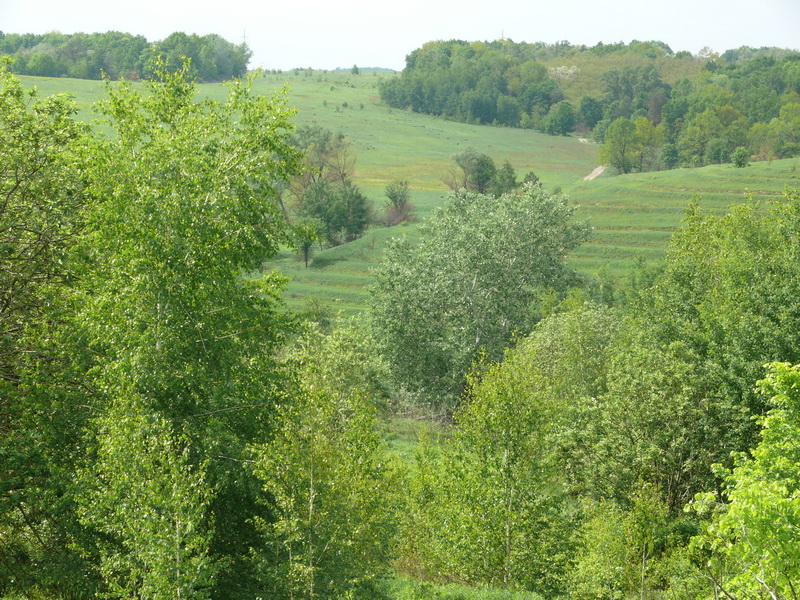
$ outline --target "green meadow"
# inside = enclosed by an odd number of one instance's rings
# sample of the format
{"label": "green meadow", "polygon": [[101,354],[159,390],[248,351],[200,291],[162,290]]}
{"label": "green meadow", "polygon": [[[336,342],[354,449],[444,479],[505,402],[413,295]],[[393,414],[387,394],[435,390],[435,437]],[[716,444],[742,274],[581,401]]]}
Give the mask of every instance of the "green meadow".
{"label": "green meadow", "polygon": [[[396,76],[390,72],[362,70],[357,76],[347,71],[296,71],[264,74],[255,81],[255,91],[269,95],[286,91],[288,104],[297,110],[297,125],[316,123],[349,136],[357,159],[353,179],[372,201],[378,222],[383,209],[385,184],[393,180],[407,180],[411,186],[416,222],[392,228],[375,225],[360,239],[347,245],[317,251],[308,269],[294,251],[287,249],[264,267],[277,269],[291,278],[285,297],[290,306],[298,307],[316,300],[348,315],[362,310],[368,297],[371,269],[381,258],[383,245],[393,236],[416,236],[417,224],[445,201],[448,189],[444,181],[454,165],[451,156],[468,145],[492,156],[498,166],[508,159],[521,179],[530,170],[537,174],[547,189],[561,188],[579,208],[577,218],[589,220],[594,229],[593,238],[569,259],[581,271],[593,273],[604,267],[614,275],[622,275],[640,258],[651,261],[663,256],[672,231],[680,222],[686,204],[695,197],[705,209],[719,211],[744,200],[748,193],[759,199],[778,197],[785,188],[800,188],[799,159],[755,163],[741,170],[727,165],[620,176],[605,174],[589,182],[582,179],[597,166],[597,146],[574,137],[554,137],[527,130],[464,124],[388,108],[379,102],[378,85],[382,78]],[[36,86],[43,96],[62,91],[74,95],[79,106],[78,118],[91,120],[91,104],[102,96],[104,83],[94,81],[21,77],[26,86]],[[200,84],[200,95],[223,100],[227,91],[221,84]]]}

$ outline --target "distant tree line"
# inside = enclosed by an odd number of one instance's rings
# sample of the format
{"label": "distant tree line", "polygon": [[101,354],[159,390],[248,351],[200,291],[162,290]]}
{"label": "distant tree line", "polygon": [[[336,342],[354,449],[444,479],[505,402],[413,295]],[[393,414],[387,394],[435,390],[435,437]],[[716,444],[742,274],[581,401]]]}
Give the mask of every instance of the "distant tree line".
{"label": "distant tree line", "polygon": [[[737,166],[744,166],[750,156],[763,160],[796,156],[800,151],[800,53],[793,53],[778,59],[767,55],[739,62],[730,62],[724,58],[711,57],[701,74],[693,78],[682,78],[669,87],[652,71],[625,69],[621,72],[608,72],[604,77],[606,84],[604,97],[595,99],[584,98],[580,109],[587,108],[584,122],[593,126],[595,139],[604,143],[600,153],[601,161],[614,167],[621,173],[680,167],[690,167],[732,162],[738,151]],[[596,122],[588,118],[590,107],[597,116],[603,110],[603,118]]]}
{"label": "distant tree line", "polygon": [[789,157],[800,153],[800,53],[782,49],[744,47],[718,55],[705,50],[694,57],[687,52],[675,53],[663,42],[632,42],[628,44],[599,44],[593,47],[575,46],[563,41],[553,45],[520,43],[504,40],[487,43],[456,41],[429,42],[408,55],[402,75],[381,84],[381,98],[390,106],[472,123],[534,128],[553,135],[566,135],[577,128],[608,144],[600,158],[622,173],[729,162],[739,147],[739,155],[764,159]]}
{"label": "distant tree line", "polygon": [[455,40],[446,42],[431,42],[412,52],[406,59],[406,67],[400,77],[383,83],[380,90],[382,99],[391,106],[455,119],[459,121],[487,124],[496,123],[508,126],[526,126],[531,115],[545,116],[552,106],[563,99],[563,93],[543,65],[525,56],[512,56],[494,44],[474,43]]}
{"label": "distant tree line", "polygon": [[173,72],[182,66],[183,56],[190,59],[194,76],[203,81],[221,81],[246,75],[251,52],[245,43],[236,45],[215,34],[202,36],[180,32],[173,33],[161,41],[150,43],[144,36],[120,32],[63,34],[56,31],[40,35],[7,33],[0,32],[0,55],[10,55],[14,60],[12,71],[18,74],[51,77],[69,77],[83,79],[101,79],[104,74],[113,79],[125,78],[133,80],[152,76],[147,60],[156,52],[164,56],[169,69]]}

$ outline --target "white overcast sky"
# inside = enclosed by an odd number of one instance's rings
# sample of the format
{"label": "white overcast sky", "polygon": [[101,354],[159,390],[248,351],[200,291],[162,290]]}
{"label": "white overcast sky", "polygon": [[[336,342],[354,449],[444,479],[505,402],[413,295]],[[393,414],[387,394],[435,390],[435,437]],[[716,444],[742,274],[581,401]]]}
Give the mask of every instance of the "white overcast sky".
{"label": "white overcast sky", "polygon": [[687,50],[695,54],[706,46],[718,52],[741,46],[775,46],[800,50],[800,0],[360,0],[195,0],[191,2],[170,0],[0,0],[0,30],[6,33],[85,32],[123,31],[143,35],[150,41],[158,41],[175,31],[201,34],[216,33],[237,44],[244,38],[254,53],[250,66],[286,69],[305,67],[324,69],[376,66],[401,70],[407,54],[427,41],[457,39],[486,42],[504,37],[517,41],[554,43],[563,39],[578,44],[659,40],[669,44],[673,51]]}

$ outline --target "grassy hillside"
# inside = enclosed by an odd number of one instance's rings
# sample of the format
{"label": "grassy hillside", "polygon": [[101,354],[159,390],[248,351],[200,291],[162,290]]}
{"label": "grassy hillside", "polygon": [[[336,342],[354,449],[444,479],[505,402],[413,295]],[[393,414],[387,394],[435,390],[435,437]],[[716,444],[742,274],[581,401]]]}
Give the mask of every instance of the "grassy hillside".
{"label": "grassy hillside", "polygon": [[729,165],[717,165],[696,169],[685,169],[620,176],[603,176],[592,181],[581,182],[571,189],[571,198],[581,206],[578,213],[581,218],[589,219],[594,228],[593,239],[583,246],[572,259],[574,265],[583,271],[594,272],[605,264],[614,274],[621,275],[640,257],[650,260],[662,257],[672,231],[680,222],[685,207],[693,197],[698,197],[702,208],[722,212],[730,206],[745,201],[748,192],[758,199],[778,198],[787,186],[792,189],[800,188],[800,159],[795,158],[778,161],[754,163],[742,170]]}
{"label": "grassy hillside", "polygon": [[[448,189],[442,180],[453,165],[451,155],[468,145],[492,156],[499,165],[508,159],[521,177],[532,169],[549,189],[560,187],[580,206],[578,218],[589,219],[595,230],[593,238],[571,260],[576,268],[593,273],[605,264],[613,274],[622,275],[638,257],[654,260],[662,256],[672,230],[679,224],[685,206],[693,196],[701,196],[701,206],[721,210],[742,200],[748,190],[760,198],[778,195],[785,187],[800,188],[799,159],[754,164],[742,170],[729,165],[622,176],[604,175],[592,181],[581,181],[596,165],[596,146],[573,137],[552,137],[526,130],[468,125],[388,108],[379,103],[377,86],[381,78],[394,76],[385,72],[362,71],[359,75],[343,72],[297,71],[263,76],[256,83],[256,90],[267,95],[286,87],[290,104],[298,109],[297,124],[317,123],[350,136],[357,155],[355,180],[380,212],[385,184],[396,179],[409,180],[418,220],[426,217],[443,202]],[[271,265],[292,278],[286,297],[290,304],[298,306],[314,296],[349,314],[362,308],[367,298],[371,267],[380,259],[383,246],[391,236],[415,236],[418,228],[413,224],[389,229],[375,226],[361,239],[350,244],[318,252],[307,270],[295,252],[285,251]],[[64,91],[74,94],[80,106],[79,118],[91,119],[90,105],[102,95],[103,84],[95,81],[22,77],[27,86],[37,86],[43,95]],[[200,84],[201,95],[222,99],[226,92],[221,84]]]}

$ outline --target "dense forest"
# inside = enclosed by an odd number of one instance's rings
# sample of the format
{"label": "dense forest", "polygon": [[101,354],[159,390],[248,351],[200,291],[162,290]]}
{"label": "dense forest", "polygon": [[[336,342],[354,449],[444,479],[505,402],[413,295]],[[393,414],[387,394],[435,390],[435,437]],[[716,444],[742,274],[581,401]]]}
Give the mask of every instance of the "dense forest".
{"label": "dense forest", "polygon": [[410,53],[400,77],[383,83],[380,97],[391,106],[441,116],[464,122],[535,128],[554,135],[565,135],[579,128],[604,143],[602,159],[622,173],[730,162],[738,148],[744,148],[745,156],[766,159],[796,156],[800,151],[800,53],[776,48],[755,49],[744,47],[719,54],[692,55],[687,52],[674,53],[662,42],[632,42],[628,44],[599,44],[593,47],[574,46],[564,42],[554,45],[519,43],[503,40],[487,43],[470,43],[463,41],[431,42]]}
{"label": "dense forest", "polygon": [[[353,320],[291,312],[280,299],[287,279],[264,265],[284,247],[297,248],[307,263],[314,246],[348,244],[376,218],[352,178],[354,161],[348,138],[319,126],[295,127],[285,96],[254,95],[251,77],[232,82],[226,99],[196,101],[195,61],[175,67],[167,54],[147,62],[145,82],[108,81],[97,109],[105,130],[80,123],[70,97],[27,91],[5,61],[0,68],[0,592],[3,598],[189,598],[361,599],[494,598],[507,600],[746,599],[797,600],[800,563],[800,334],[800,194],[794,189],[769,202],[754,197],[720,215],[690,202],[662,264],[640,266],[621,280],[575,272],[566,258],[593,235],[566,196],[545,187],[532,172],[518,183],[513,169],[470,147],[455,153],[450,195],[413,238],[394,238],[375,270],[369,308]],[[387,185],[386,226],[408,217],[412,205],[407,181]],[[533,65],[533,88],[558,92],[549,70]],[[391,444],[397,420],[414,429],[414,444]],[[791,57],[770,57],[772,74],[794,72]],[[529,60],[576,49],[532,45]],[[776,120],[791,103],[784,79]],[[653,88],[664,93],[663,115],[678,84]],[[655,44],[656,59],[671,53]]]}
{"label": "dense forest", "polygon": [[194,73],[201,81],[221,81],[246,75],[251,52],[245,43],[236,45],[215,34],[202,36],[176,32],[158,42],[149,42],[143,36],[120,32],[63,34],[56,31],[40,35],[7,33],[0,32],[0,55],[8,55],[15,59],[10,69],[16,74],[50,77],[66,77],[86,79],[100,79],[105,76],[115,79],[135,80],[152,76],[148,63],[154,52],[163,55],[172,70],[180,68],[185,57],[190,59]]}

